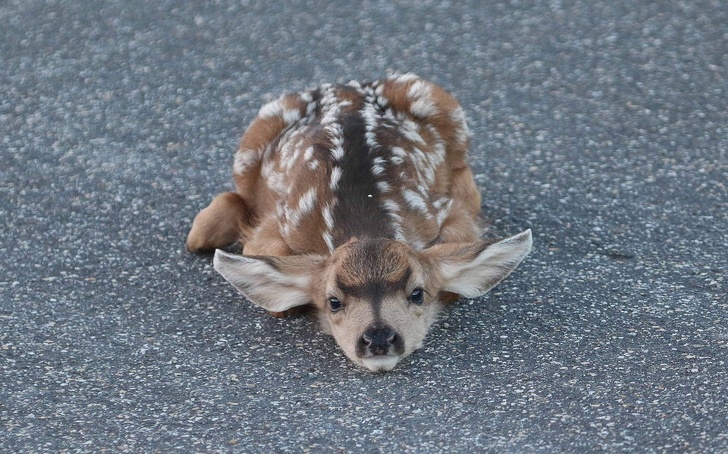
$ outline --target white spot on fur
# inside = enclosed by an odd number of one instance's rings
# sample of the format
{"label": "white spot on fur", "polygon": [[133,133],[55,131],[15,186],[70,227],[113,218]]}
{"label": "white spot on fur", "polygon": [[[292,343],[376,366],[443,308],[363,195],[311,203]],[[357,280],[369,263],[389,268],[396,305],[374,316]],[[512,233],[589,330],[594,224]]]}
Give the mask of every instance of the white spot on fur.
{"label": "white spot on fur", "polygon": [[327,231],[322,233],[322,237],[330,252],[333,252],[335,248],[332,236],[330,232]]}
{"label": "white spot on fur", "polygon": [[430,84],[423,81],[419,80],[410,86],[407,96],[412,102],[410,106],[410,112],[415,116],[421,118],[427,118],[436,114],[437,112],[437,107],[431,97],[432,88]]}
{"label": "white spot on fur", "polygon": [[450,199],[447,197],[441,197],[440,199],[434,200],[432,204],[434,208],[439,209],[441,209]]}
{"label": "white spot on fur", "polygon": [[333,210],[331,204],[326,204],[322,211],[322,216],[328,232],[333,231],[334,225],[334,221],[332,213]]}
{"label": "white spot on fur", "polygon": [[415,162],[418,167],[424,166],[425,165],[426,157],[425,153],[420,149],[416,147],[415,147],[410,154],[410,155]]}
{"label": "white spot on fur", "polygon": [[405,241],[405,237],[402,225],[403,220],[399,213],[401,208],[398,203],[393,200],[386,200],[382,202],[381,207],[386,211],[392,222],[391,226],[394,232],[394,239],[401,241]]}
{"label": "white spot on fur", "polygon": [[376,183],[378,190],[382,193],[389,193],[392,189],[390,184],[388,182],[384,181],[379,181]]}
{"label": "white spot on fur", "polygon": [[297,227],[300,223],[303,217],[311,213],[315,205],[317,198],[316,188],[311,188],[304,193],[298,201],[297,206],[293,209],[286,207],[285,212],[285,220],[283,224],[283,234],[287,236],[289,233],[291,228]]}
{"label": "white spot on fur", "polygon": [[410,207],[428,216],[429,218],[430,214],[427,205],[425,201],[422,196],[415,192],[409,189],[405,189],[402,193],[402,195],[405,200]]}
{"label": "white spot on fur", "polygon": [[336,95],[336,90],[331,84],[327,84],[322,87],[323,95],[321,99],[321,124],[325,126],[335,124],[339,117],[342,109],[343,108],[351,105],[351,101],[346,100],[344,101],[340,100]]}
{"label": "white spot on fur", "polygon": [[440,139],[439,135],[436,135],[436,140],[433,149],[431,161],[433,162],[433,165],[438,165],[444,162],[446,151],[445,146],[441,139]]}
{"label": "white spot on fur", "polygon": [[396,147],[392,147],[391,151],[392,155],[404,158],[407,154],[405,150],[403,148],[394,146]]}
{"label": "white spot on fur", "polygon": [[275,168],[277,164],[273,161],[269,160],[264,162],[261,171],[267,185],[271,190],[280,195],[285,194],[288,186],[284,178],[284,175]]}
{"label": "white spot on fur", "polygon": [[282,116],[285,123],[290,125],[301,119],[301,115],[298,109],[284,109],[283,112]]}
{"label": "white spot on fur", "polygon": [[379,176],[384,173],[385,169],[386,160],[384,158],[380,157],[376,157],[373,161],[372,172],[375,177]]}
{"label": "white spot on fur", "polygon": [[403,83],[408,82],[414,80],[419,80],[418,76],[412,73],[407,73],[403,74],[394,74],[388,78],[390,79],[390,80],[396,83]]}
{"label": "white spot on fur", "polygon": [[439,206],[435,205],[438,210],[437,217],[437,221],[438,227],[441,227],[445,220],[449,214],[453,204],[453,199],[447,199],[447,202],[443,205]]}
{"label": "white spot on fur", "polygon": [[234,162],[234,173],[238,174],[242,174],[252,165],[256,163],[260,160],[260,153],[253,150],[246,149],[244,150],[238,150],[235,155]]}
{"label": "white spot on fur", "polygon": [[340,161],[344,157],[343,140],[343,131],[341,125],[337,123],[330,123],[324,128],[331,141],[332,146],[331,151],[332,155],[336,161]]}
{"label": "white spot on fur", "polygon": [[379,147],[375,131],[380,121],[380,116],[376,106],[376,96],[371,87],[367,87],[364,91],[365,98],[363,107],[361,111],[362,116],[365,122],[365,136],[366,142],[370,150],[372,150]]}
{"label": "white spot on fur", "polygon": [[295,150],[292,155],[285,160],[285,168],[286,172],[289,172],[297,163],[301,152],[300,145],[295,148]]}
{"label": "white spot on fur", "polygon": [[311,212],[314,207],[317,197],[316,188],[311,188],[303,195],[299,201],[298,206],[298,211],[303,215]]}
{"label": "white spot on fur", "polygon": [[382,206],[387,212],[392,213],[396,213],[400,211],[400,207],[398,203],[396,201],[392,200],[386,200],[382,202]]}
{"label": "white spot on fur", "polygon": [[261,107],[258,113],[258,117],[265,119],[278,117],[283,119],[286,124],[290,125],[301,119],[301,114],[299,110],[295,108],[286,108],[284,104],[286,102],[282,99],[276,100],[266,104]]}
{"label": "white spot on fur", "polygon": [[466,143],[470,136],[470,132],[467,123],[465,115],[462,107],[458,107],[452,111],[450,115],[452,121],[456,124],[455,133],[455,137],[456,141],[462,144]]}
{"label": "white spot on fur", "polygon": [[344,151],[343,147],[339,146],[338,147],[334,147],[331,151],[333,156],[336,161],[341,161],[344,156]]}
{"label": "white spot on fur", "polygon": [[331,176],[330,184],[329,186],[332,191],[336,191],[338,189],[338,185],[343,173],[343,171],[341,167],[335,167],[332,169]]}
{"label": "white spot on fur", "polygon": [[289,161],[292,151],[293,147],[293,143],[288,136],[284,136],[280,138],[279,144],[282,144],[278,153],[279,155],[279,161],[284,165]]}
{"label": "white spot on fur", "polygon": [[369,131],[368,130],[365,134],[365,139],[370,149],[373,149],[379,146],[377,139],[376,133]]}
{"label": "white spot on fur", "polygon": [[407,119],[401,122],[400,131],[405,138],[412,142],[416,142],[422,144],[426,144],[424,140],[419,133],[419,126],[414,121]]}
{"label": "white spot on fur", "polygon": [[392,128],[394,127],[393,123],[396,121],[395,113],[394,115],[394,111],[392,108],[388,108],[384,111],[383,118],[383,119],[388,120],[388,123],[383,123],[382,127],[383,126],[388,128]]}
{"label": "white spot on fur", "polygon": [[306,150],[304,154],[304,160],[306,161],[310,161],[312,158],[314,153],[314,149],[313,146],[309,146]]}
{"label": "white spot on fur", "polygon": [[276,100],[263,105],[260,109],[258,113],[258,117],[265,119],[274,117],[281,116],[283,109],[281,105],[281,100]]}

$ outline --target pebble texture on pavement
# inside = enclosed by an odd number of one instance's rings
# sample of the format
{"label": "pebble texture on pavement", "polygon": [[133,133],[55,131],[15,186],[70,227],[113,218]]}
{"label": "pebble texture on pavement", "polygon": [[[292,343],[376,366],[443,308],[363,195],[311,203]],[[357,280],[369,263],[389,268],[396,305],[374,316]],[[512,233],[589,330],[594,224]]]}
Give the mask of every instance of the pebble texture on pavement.
{"label": "pebble texture on pavement", "polygon": [[[222,451],[245,452],[728,452],[728,248],[728,6],[722,1],[370,1],[120,1],[0,0],[0,261],[0,452]],[[329,81],[370,80],[395,71],[415,73],[443,85],[460,99],[470,119],[472,163],[484,196],[483,216],[492,223],[491,236],[510,235],[530,226],[535,234],[533,253],[510,278],[482,299],[461,301],[435,325],[424,346],[390,374],[375,376],[350,364],[310,318],[274,319],[244,300],[211,268],[211,257],[187,254],[183,243],[192,218],[217,193],[231,188],[232,157],[240,136],[262,103],[282,93]]]}

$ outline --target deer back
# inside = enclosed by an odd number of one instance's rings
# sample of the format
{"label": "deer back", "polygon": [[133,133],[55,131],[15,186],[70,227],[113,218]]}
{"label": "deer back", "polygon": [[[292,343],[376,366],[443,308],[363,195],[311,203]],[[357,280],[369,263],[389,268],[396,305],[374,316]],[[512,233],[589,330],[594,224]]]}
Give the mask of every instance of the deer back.
{"label": "deer back", "polygon": [[323,85],[313,90],[283,96],[263,106],[243,137],[233,165],[237,191],[259,220],[249,235],[270,234],[273,228],[293,254],[313,253],[328,254],[354,237],[382,237],[403,241],[418,249],[450,239],[442,237],[446,225],[452,225],[458,241],[473,241],[478,235],[477,215],[480,209],[480,196],[466,161],[466,153],[469,134],[462,109],[455,99],[435,84],[407,74],[369,83],[351,82],[345,85]]}

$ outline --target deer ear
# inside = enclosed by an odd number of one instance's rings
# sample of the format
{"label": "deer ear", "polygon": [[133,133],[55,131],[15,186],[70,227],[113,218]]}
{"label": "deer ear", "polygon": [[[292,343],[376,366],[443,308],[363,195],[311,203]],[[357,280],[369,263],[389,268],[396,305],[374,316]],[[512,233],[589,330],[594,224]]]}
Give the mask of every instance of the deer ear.
{"label": "deer ear", "polygon": [[283,312],[293,307],[311,303],[310,290],[312,279],[323,271],[324,257],[310,255],[277,257],[271,256],[245,256],[228,254],[220,250],[216,250],[213,262],[215,268],[223,277],[252,302],[270,312]]}
{"label": "deer ear", "polygon": [[531,229],[489,245],[485,243],[460,243],[436,245],[424,251],[426,255],[432,258],[444,277],[443,291],[451,292],[470,298],[479,296],[487,292],[508,276],[530,252],[532,245]]}

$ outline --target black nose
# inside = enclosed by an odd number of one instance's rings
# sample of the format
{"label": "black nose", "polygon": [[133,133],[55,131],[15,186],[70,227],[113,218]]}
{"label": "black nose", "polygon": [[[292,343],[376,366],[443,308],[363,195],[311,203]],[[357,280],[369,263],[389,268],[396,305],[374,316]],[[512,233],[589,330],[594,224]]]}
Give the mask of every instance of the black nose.
{"label": "black nose", "polygon": [[365,331],[365,332],[360,339],[360,344],[363,349],[368,349],[372,356],[389,354],[390,347],[398,341],[398,335],[390,327],[383,325],[374,325]]}

